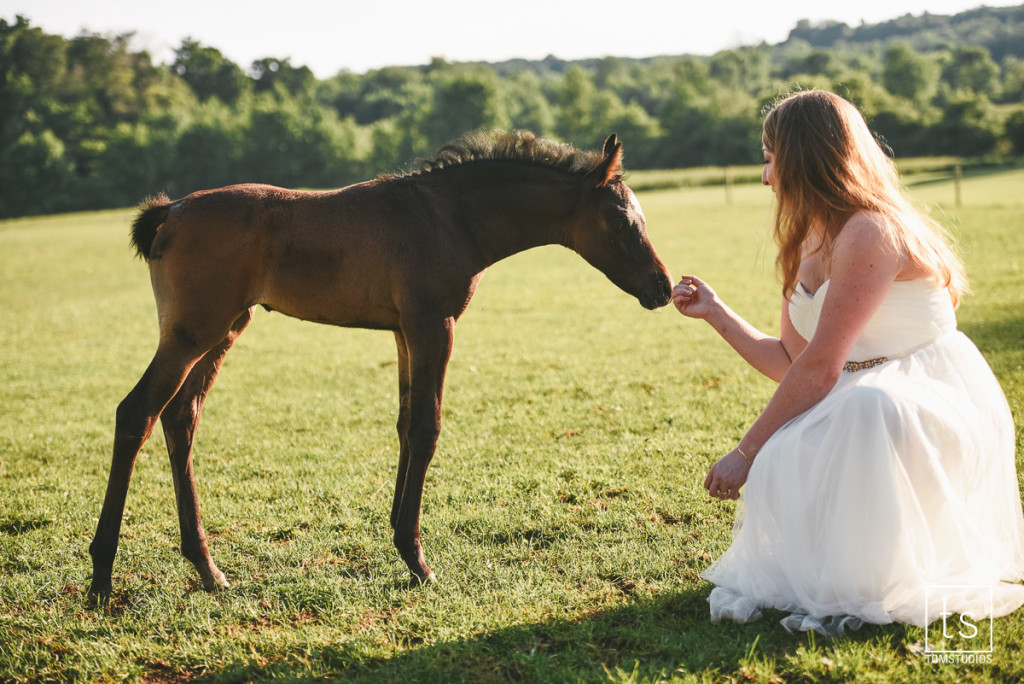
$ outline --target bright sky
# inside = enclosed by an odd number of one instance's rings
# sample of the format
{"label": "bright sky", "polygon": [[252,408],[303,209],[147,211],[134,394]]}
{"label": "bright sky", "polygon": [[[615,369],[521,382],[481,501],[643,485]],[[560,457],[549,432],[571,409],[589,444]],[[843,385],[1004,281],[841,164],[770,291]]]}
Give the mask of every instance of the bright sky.
{"label": "bright sky", "polygon": [[[0,17],[10,22],[20,13],[48,33],[72,37],[84,31],[106,35],[136,33],[132,49],[149,51],[159,64],[173,61],[173,51],[186,36],[217,49],[244,68],[261,57],[290,58],[293,65],[310,67],[319,79],[347,70],[358,73],[388,65],[416,65],[428,63],[435,56],[454,61],[500,61],[511,58],[542,59],[550,54],[565,60],[604,56],[643,57],[684,54],[706,55],[742,45],[782,42],[799,19],[841,21],[853,26],[884,21],[908,14],[952,14],[986,4],[983,0],[864,0],[836,3],[813,0],[767,0],[738,2],[725,0],[497,0],[288,0],[272,3],[259,0],[0,0]],[[1011,6],[1016,2],[996,2],[991,6]]]}

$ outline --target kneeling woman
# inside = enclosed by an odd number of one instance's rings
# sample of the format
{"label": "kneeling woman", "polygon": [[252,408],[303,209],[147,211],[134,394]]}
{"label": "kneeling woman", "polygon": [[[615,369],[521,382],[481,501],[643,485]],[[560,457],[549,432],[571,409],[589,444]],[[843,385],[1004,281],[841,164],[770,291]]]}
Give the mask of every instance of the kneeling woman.
{"label": "kneeling woman", "polygon": [[712,467],[704,483],[712,497],[735,500],[745,484],[743,507],[731,547],[702,576],[716,585],[709,598],[713,621],[726,617],[742,622],[757,618],[765,606],[791,612],[782,622],[789,629],[836,634],[865,622],[925,624],[929,601],[933,620],[939,604],[948,611],[980,617],[1009,614],[1024,602],[1024,520],[1016,472],[1014,427],[1007,402],[994,375],[973,343],[957,330],[954,310],[966,285],[962,266],[940,228],[906,199],[895,168],[852,103],[825,91],[802,91],[783,100],[770,111],[763,125],[764,181],[777,195],[775,234],[784,295],[780,339],[764,335],[744,322],[699,278],[685,275],[673,290],[673,301],[682,315],[706,320],[756,369],[780,382],[773,398],[737,446]]}

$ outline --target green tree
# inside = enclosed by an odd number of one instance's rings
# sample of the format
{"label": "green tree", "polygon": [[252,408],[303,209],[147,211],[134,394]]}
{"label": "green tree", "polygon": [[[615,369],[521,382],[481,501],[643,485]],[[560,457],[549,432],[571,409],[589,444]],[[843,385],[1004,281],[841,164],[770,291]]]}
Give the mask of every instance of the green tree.
{"label": "green tree", "polygon": [[367,163],[367,167],[370,173],[376,174],[397,172],[410,160],[404,153],[404,148],[407,143],[407,139],[398,123],[397,119],[385,119],[371,125],[371,147]]}
{"label": "green tree", "polygon": [[0,215],[5,217],[35,214],[55,213],[75,208],[75,197],[68,194],[75,182],[74,169],[65,154],[65,145],[51,130],[44,129],[38,133],[25,131],[2,151],[2,162],[0,166]]}
{"label": "green tree", "polygon": [[770,67],[765,51],[754,48],[741,48],[733,50],[728,50],[717,53],[710,59],[710,76],[715,82],[724,87],[753,94],[762,89],[769,79]]}
{"label": "green tree", "polygon": [[853,29],[844,23],[831,20],[826,20],[813,25],[810,20],[801,19],[790,32],[789,40],[798,39],[807,41],[811,45],[822,47],[829,47],[840,41],[850,38],[853,34]]}
{"label": "green tree", "polygon": [[898,43],[889,47],[885,52],[883,64],[882,82],[885,88],[891,93],[911,101],[923,103],[930,101],[936,91],[939,72],[939,67],[931,57],[917,53],[905,43]]}
{"label": "green tree", "polygon": [[1000,101],[1006,103],[1019,103],[1024,102],[1024,60],[1012,55],[1007,57],[1003,60],[1002,67],[1002,84]]}
{"label": "green tree", "polygon": [[597,88],[590,74],[576,64],[566,72],[559,94],[556,127],[557,134],[563,139],[582,148],[598,148],[610,133],[615,132],[628,142],[631,160],[642,160],[648,158],[655,141],[661,138],[661,130],[657,121],[637,102],[624,103],[616,93],[610,90]]}
{"label": "green tree", "polygon": [[999,68],[991,58],[987,50],[983,48],[974,46],[958,46],[953,48],[945,65],[942,70],[942,80],[952,91],[968,91],[981,95],[991,97],[995,94],[998,82]]}
{"label": "green tree", "polygon": [[948,98],[942,112],[942,117],[931,129],[932,154],[951,154],[961,156],[976,156],[990,153],[994,150],[1002,131],[1000,119],[994,107],[987,97],[976,95],[969,91],[957,91]]}
{"label": "green tree", "polygon": [[467,132],[479,129],[506,128],[509,124],[509,119],[505,111],[496,74],[489,70],[458,71],[446,73],[435,80],[433,88],[433,100],[429,116],[425,122],[425,132],[432,147],[437,147]]}
{"label": "green tree", "polygon": [[202,104],[175,139],[171,172],[172,182],[167,189],[173,195],[182,195],[195,190],[254,180],[247,175],[240,162],[245,142],[245,129],[247,125],[247,112],[240,113],[215,98]]}
{"label": "green tree", "polygon": [[893,97],[884,87],[866,73],[857,71],[848,71],[836,78],[831,87],[833,91],[843,96],[856,104],[866,119],[870,120],[880,112],[891,109]]}
{"label": "green tree", "polygon": [[201,102],[215,97],[225,104],[234,105],[249,87],[249,80],[238,66],[226,58],[217,48],[203,46],[192,38],[186,38],[175,51],[175,59],[171,67],[192,89]]}
{"label": "green tree", "polygon": [[31,27],[27,18],[18,15],[13,25],[0,18],[0,87],[9,88],[18,86],[17,80],[31,83],[36,94],[42,97],[53,96],[62,82],[66,71],[66,41],[59,36],[47,35],[41,29]]}
{"label": "green tree", "polygon": [[831,78],[837,76],[843,68],[834,51],[819,49],[802,56],[789,58],[781,70],[782,78],[791,78],[797,74],[819,75]]}
{"label": "green tree", "polygon": [[92,109],[98,124],[112,126],[122,121],[135,121],[144,115],[143,94],[156,78],[155,68],[151,65],[148,55],[130,53],[128,49],[129,35],[116,36],[112,39],[84,33],[68,42],[67,52],[68,73],[62,85],[62,100],[81,103]]}
{"label": "green tree", "polygon": [[628,148],[630,163],[635,163],[642,167],[647,165],[660,143],[662,136],[660,124],[647,113],[645,109],[635,102],[625,103],[611,91],[601,91],[595,99],[592,120],[593,129],[587,147],[598,148],[603,140],[611,133],[615,132]]}
{"label": "green tree", "polygon": [[582,146],[589,146],[593,141],[595,130],[593,118],[597,89],[590,74],[580,66],[572,65],[565,74],[558,95],[558,105],[556,117],[556,132],[559,137],[571,143]]}
{"label": "green tree", "polygon": [[[240,167],[246,174],[241,180],[263,182],[289,187],[335,187],[354,180],[360,165],[356,151],[354,128],[352,124],[339,121],[333,110],[299,99],[281,99],[264,94],[256,97],[244,134]],[[352,155],[347,164],[341,161]]]}
{"label": "green tree", "polygon": [[[371,129],[372,151],[370,157],[372,161],[371,168],[374,172],[392,171],[414,164],[417,159],[432,157],[437,148],[429,136],[429,120],[433,113],[434,95],[433,88],[421,71],[394,67],[370,73],[364,87],[380,118],[372,119]],[[393,136],[388,140],[384,141],[384,136]],[[378,161],[385,165],[376,166]]]}
{"label": "green tree", "polygon": [[506,78],[502,83],[502,93],[504,104],[510,127],[528,130],[543,136],[555,135],[555,116],[552,106],[544,94],[541,79],[535,72],[523,71]]}
{"label": "green tree", "polygon": [[920,105],[904,98],[892,97],[886,109],[877,112],[867,121],[870,127],[893,151],[895,157],[923,156],[932,153],[935,148],[933,143],[931,126],[939,121],[941,113],[937,107]]}
{"label": "green tree", "polygon": [[115,206],[130,206],[157,190],[166,188],[172,177],[172,167],[175,152],[176,130],[165,128],[159,120],[154,127],[144,122],[118,124],[106,137],[103,153],[95,160],[89,180],[89,185],[94,195],[101,200],[91,208],[101,208]]}
{"label": "green tree", "polygon": [[1006,135],[1015,154],[1024,155],[1024,108],[1018,108],[1008,115],[1005,124]]}
{"label": "green tree", "polygon": [[716,87],[705,81],[702,88],[694,87],[692,80],[679,83],[661,114],[660,122],[665,131],[664,142],[659,147],[653,163],[660,167],[669,168],[687,166],[720,165],[756,162],[760,152],[760,109],[758,100],[742,91]]}
{"label": "green tree", "polygon": [[248,75],[252,80],[255,93],[274,92],[280,91],[294,97],[307,96],[314,92],[316,84],[316,79],[312,71],[306,66],[296,67],[291,64],[288,58],[280,59],[267,57],[253,62],[249,68]]}
{"label": "green tree", "polygon": [[358,124],[367,124],[399,116],[422,108],[433,97],[421,71],[399,67],[387,67],[367,73],[364,77],[353,77],[346,75],[336,77],[337,89],[332,102],[340,117],[353,116]]}
{"label": "green tree", "polygon": [[[28,130],[36,128],[39,133],[42,129],[32,123],[39,121],[38,113],[55,107],[59,98],[61,85],[64,81],[66,73],[66,41],[58,36],[47,35],[40,29],[31,27],[27,19],[19,15],[13,25],[0,18],[0,152],[7,145],[12,145]],[[26,117],[29,111],[36,112],[32,117]]]}

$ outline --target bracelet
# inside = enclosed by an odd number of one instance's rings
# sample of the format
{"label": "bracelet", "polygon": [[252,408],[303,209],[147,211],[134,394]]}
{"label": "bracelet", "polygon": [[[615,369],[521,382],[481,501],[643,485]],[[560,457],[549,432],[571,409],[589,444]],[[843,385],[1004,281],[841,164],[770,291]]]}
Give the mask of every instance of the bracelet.
{"label": "bracelet", "polygon": [[741,455],[748,464],[752,466],[752,459],[748,457],[742,449],[738,446],[737,445],[736,449]]}

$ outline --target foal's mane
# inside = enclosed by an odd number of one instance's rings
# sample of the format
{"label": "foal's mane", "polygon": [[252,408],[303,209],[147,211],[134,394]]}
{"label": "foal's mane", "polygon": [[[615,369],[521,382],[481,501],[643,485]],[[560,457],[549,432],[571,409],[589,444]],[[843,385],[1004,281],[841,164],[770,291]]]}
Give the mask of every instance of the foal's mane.
{"label": "foal's mane", "polygon": [[574,175],[582,176],[595,168],[603,159],[602,153],[580,150],[570,145],[537,136],[531,132],[520,130],[507,131],[495,130],[470,132],[442,146],[434,159],[422,161],[419,169],[410,172],[386,175],[381,178],[388,179],[422,175],[472,163],[498,161],[540,166]]}

